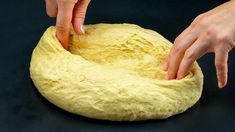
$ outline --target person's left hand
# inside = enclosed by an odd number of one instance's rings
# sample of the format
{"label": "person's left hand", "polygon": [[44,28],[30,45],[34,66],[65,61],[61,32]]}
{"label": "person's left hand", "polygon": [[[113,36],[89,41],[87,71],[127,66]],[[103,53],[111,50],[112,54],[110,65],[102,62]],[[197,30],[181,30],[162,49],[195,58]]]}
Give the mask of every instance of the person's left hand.
{"label": "person's left hand", "polygon": [[209,11],[200,15],[193,21],[189,27],[185,30],[175,39],[174,44],[169,54],[165,64],[164,63],[163,68],[167,73],[166,79],[170,80],[171,79],[181,79],[187,75],[194,61],[198,59],[205,54],[211,52],[215,52],[215,64],[218,82],[218,86],[221,88],[225,86],[227,82],[227,73],[228,69],[227,67],[228,53],[235,45],[235,1],[230,1]]}
{"label": "person's left hand", "polygon": [[69,30],[72,22],[75,32],[79,35],[85,34],[84,33],[83,25],[87,9],[88,6],[91,0],[45,0],[46,2],[46,9],[48,16],[52,17],[56,17],[56,35],[59,41],[61,42],[62,46],[66,49],[68,49],[69,39]]}

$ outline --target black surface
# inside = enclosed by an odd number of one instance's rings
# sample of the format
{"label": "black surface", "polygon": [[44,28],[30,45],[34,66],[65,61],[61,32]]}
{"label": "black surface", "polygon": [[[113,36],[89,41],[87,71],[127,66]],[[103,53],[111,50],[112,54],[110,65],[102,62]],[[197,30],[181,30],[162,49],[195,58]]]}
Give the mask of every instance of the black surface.
{"label": "black surface", "polygon": [[[1,28],[0,39],[0,88],[0,132],[59,132],[132,132],[158,132],[177,131],[181,132],[196,131],[235,131],[235,86],[234,88],[235,70],[234,51],[230,53],[229,68],[229,82],[225,89],[218,89],[215,75],[214,60],[213,54],[204,56],[199,62],[204,73],[205,77],[204,90],[200,101],[193,107],[184,113],[170,118],[166,120],[156,120],[136,122],[114,122],[94,120],[71,114],[61,110],[50,103],[41,96],[37,91],[29,77],[29,64],[32,51],[36,45],[46,28],[54,23],[54,19],[47,17],[43,0],[15,0],[11,1],[1,1],[0,6],[0,24]],[[98,23],[102,22],[109,23],[134,23],[157,31],[172,41],[182,30],[188,26],[195,16],[216,6],[224,2],[221,0],[191,0],[185,1],[161,0],[92,0],[88,13],[86,23]]]}

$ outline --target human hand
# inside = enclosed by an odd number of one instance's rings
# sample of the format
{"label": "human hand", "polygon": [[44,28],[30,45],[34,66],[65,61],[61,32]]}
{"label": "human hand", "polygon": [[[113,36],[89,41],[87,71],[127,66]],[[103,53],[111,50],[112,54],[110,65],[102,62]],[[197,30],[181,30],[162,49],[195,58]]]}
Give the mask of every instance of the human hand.
{"label": "human hand", "polygon": [[84,32],[83,25],[86,13],[87,8],[90,2],[90,0],[46,0],[46,8],[48,16],[53,17],[57,17],[56,22],[56,35],[59,40],[62,44],[65,49],[69,48],[68,47],[69,39],[69,31],[71,23],[72,23],[73,26],[76,33],[80,35],[85,33]]}
{"label": "human hand", "polygon": [[207,12],[200,15],[192,22],[190,26],[186,29],[175,39],[174,44],[163,67],[163,68],[167,73],[166,80],[175,79],[181,79],[187,75],[194,61],[198,59],[207,53],[211,52],[215,52],[215,64],[218,83],[218,87],[220,88],[224,87],[227,83],[227,77],[228,65],[227,67],[228,54],[231,49],[235,47],[235,1],[229,1]]}

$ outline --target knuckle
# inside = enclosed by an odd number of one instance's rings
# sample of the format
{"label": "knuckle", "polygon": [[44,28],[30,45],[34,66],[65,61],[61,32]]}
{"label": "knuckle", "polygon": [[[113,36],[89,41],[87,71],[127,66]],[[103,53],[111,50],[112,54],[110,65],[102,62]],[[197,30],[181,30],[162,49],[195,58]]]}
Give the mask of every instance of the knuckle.
{"label": "knuckle", "polygon": [[174,51],[176,54],[180,54],[184,52],[184,50],[182,46],[178,44],[175,44],[174,47]]}
{"label": "knuckle", "polygon": [[75,17],[75,18],[84,20],[85,18],[86,12],[84,11],[80,11],[79,13],[78,11]]}
{"label": "knuckle", "polygon": [[181,36],[179,36],[175,38],[174,43],[178,43],[181,39]]}
{"label": "knuckle", "polygon": [[194,59],[195,57],[196,59],[196,54],[192,51],[189,49],[185,51],[185,59],[190,60]]}
{"label": "knuckle", "polygon": [[68,30],[67,26],[66,26],[62,24],[57,24],[56,27],[56,29],[60,34],[65,35],[67,32],[67,28]]}
{"label": "knuckle", "polygon": [[195,19],[194,23],[196,26],[203,27],[207,27],[205,26],[209,25],[210,21],[207,16],[206,18],[205,15],[200,15]]}
{"label": "knuckle", "polygon": [[208,27],[205,31],[205,35],[207,36],[204,36],[208,39],[210,39],[215,36],[217,32],[216,31],[216,27],[215,26],[212,26]]}
{"label": "knuckle", "polygon": [[201,14],[197,16],[194,20],[195,21],[199,21],[204,18],[204,14]]}
{"label": "knuckle", "polygon": [[205,19],[205,15],[203,14],[201,14],[197,16],[192,23],[192,25],[195,25],[199,23]]}
{"label": "knuckle", "polygon": [[52,12],[47,9],[46,12],[49,17],[56,17],[57,13],[53,12]]}
{"label": "knuckle", "polygon": [[208,20],[205,18],[201,19],[198,23],[198,26],[202,27],[206,27],[208,24]]}
{"label": "knuckle", "polygon": [[222,42],[229,42],[229,33],[225,32],[226,33],[218,33],[216,34],[216,38],[215,38],[217,42],[219,42],[220,45]]}
{"label": "knuckle", "polygon": [[185,50],[183,45],[178,43],[177,43],[173,45],[173,52],[176,54],[180,54],[184,53]]}
{"label": "knuckle", "polygon": [[220,62],[215,62],[215,66],[217,70],[221,71],[225,68],[225,64],[224,64]]}
{"label": "knuckle", "polygon": [[212,36],[213,32],[213,30],[211,29],[207,29],[205,32],[206,37],[208,37]]}

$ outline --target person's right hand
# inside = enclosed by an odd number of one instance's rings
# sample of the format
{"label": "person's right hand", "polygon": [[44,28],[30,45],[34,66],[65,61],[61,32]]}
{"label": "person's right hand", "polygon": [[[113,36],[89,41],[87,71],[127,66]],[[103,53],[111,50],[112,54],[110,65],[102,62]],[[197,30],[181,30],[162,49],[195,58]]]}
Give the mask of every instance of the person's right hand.
{"label": "person's right hand", "polygon": [[46,8],[48,16],[53,17],[57,17],[56,22],[56,35],[59,40],[62,44],[65,49],[69,48],[68,47],[69,39],[69,31],[71,23],[72,23],[73,26],[76,33],[80,35],[85,33],[84,32],[83,25],[86,13],[87,8],[90,2],[90,0],[46,0]]}
{"label": "person's right hand", "polygon": [[227,65],[229,51],[230,52],[235,46],[235,0],[232,0],[221,5],[215,8],[200,15],[191,23],[189,27],[184,30],[176,39],[163,67],[163,68],[167,73],[166,80],[177,79],[181,79],[185,77],[189,72],[194,62],[207,53],[215,52],[215,59],[214,64],[216,69],[216,73],[218,81],[218,87],[222,88],[227,85],[228,75],[228,63]]}

